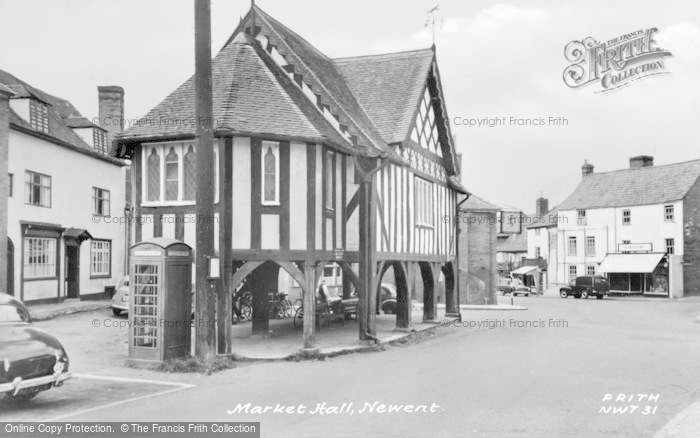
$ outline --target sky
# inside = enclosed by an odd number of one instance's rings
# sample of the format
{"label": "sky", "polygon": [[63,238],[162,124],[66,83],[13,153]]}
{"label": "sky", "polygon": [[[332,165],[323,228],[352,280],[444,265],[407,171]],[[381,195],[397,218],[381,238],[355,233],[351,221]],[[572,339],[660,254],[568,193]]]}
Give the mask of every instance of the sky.
{"label": "sky", "polygon": [[[426,48],[433,44],[432,26],[425,27],[427,12],[437,4],[435,41],[446,104],[458,150],[463,154],[462,182],[473,193],[497,205],[512,206],[533,214],[537,197],[546,197],[552,207],[565,199],[581,181],[581,166],[586,159],[598,173],[627,168],[632,155],[653,155],[657,165],[700,159],[700,122],[700,1],[517,1],[399,0],[310,1],[257,0],[257,5],[332,58],[374,54]],[[97,117],[97,85],[119,85],[125,89],[125,118],[140,118],[194,73],[194,8],[192,0],[101,1],[97,0],[0,0],[0,68],[51,94],[70,100],[86,118]],[[571,63],[563,56],[566,44],[589,37],[602,42],[646,28],[656,28],[655,45],[672,53],[663,59],[666,74],[649,77],[612,92],[598,93],[600,85],[572,89],[563,82],[563,72]],[[249,0],[212,0],[212,51],[216,55],[250,6]],[[464,119],[505,118],[505,124],[494,126],[464,126]],[[511,119],[545,120],[545,126],[512,126]],[[550,117],[564,117],[568,123],[559,126],[547,124]]]}

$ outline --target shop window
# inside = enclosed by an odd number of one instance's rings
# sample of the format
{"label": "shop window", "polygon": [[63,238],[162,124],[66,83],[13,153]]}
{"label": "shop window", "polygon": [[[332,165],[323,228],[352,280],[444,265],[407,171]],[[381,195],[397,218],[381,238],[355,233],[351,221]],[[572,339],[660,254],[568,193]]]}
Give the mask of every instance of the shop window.
{"label": "shop window", "polygon": [[41,278],[56,277],[56,238],[25,237],[24,240],[23,269],[24,278]]}

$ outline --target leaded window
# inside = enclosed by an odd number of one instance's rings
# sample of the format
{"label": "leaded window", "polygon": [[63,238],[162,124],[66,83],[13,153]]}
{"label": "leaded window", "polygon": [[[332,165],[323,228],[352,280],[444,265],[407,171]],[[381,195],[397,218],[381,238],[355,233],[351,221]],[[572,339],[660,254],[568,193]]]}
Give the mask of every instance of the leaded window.
{"label": "leaded window", "polygon": [[174,147],[170,147],[169,151],[165,158],[165,201],[178,201],[179,179],[179,157],[175,151]]}
{"label": "leaded window", "polygon": [[196,196],[196,154],[194,151],[192,146],[190,145],[184,157],[184,172],[183,176],[184,180],[183,184],[184,188],[183,200],[195,200]]}
{"label": "leaded window", "polygon": [[160,157],[155,147],[153,148],[148,158],[148,170],[147,174],[148,194],[147,201],[156,201],[160,200]]}

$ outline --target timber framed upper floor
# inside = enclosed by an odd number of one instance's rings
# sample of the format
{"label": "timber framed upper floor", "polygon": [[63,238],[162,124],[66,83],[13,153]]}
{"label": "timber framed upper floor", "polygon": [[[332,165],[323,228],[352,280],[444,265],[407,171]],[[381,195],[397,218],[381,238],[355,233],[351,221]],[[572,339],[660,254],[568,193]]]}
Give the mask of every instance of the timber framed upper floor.
{"label": "timber framed upper floor", "polygon": [[378,259],[448,261],[456,258],[456,228],[453,221],[443,219],[456,217],[457,193],[467,193],[459,182],[459,165],[453,143],[434,48],[389,54],[331,60],[292,31],[254,5],[212,62],[216,177],[215,218],[197,218],[195,214],[196,161],[194,78],[190,78],[148,113],[140,122],[117,137],[112,147],[112,156],[132,159],[133,204],[138,216],[135,241],[154,236],[172,237],[193,244],[197,220],[214,220],[216,228],[233,230],[224,242],[230,245],[232,260],[337,260],[358,262],[360,227],[359,188],[370,166],[375,249]]}

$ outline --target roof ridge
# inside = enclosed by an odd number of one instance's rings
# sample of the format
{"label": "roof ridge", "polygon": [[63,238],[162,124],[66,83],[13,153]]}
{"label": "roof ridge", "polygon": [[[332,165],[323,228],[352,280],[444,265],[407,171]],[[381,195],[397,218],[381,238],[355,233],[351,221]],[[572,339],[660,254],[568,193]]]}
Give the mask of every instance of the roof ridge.
{"label": "roof ridge", "polygon": [[598,175],[602,175],[630,171],[649,170],[679,165],[687,164],[691,163],[700,162],[700,158],[696,159],[690,160],[674,163],[672,163],[657,165],[647,166],[635,168],[628,168],[618,169],[602,172],[594,172],[586,176],[588,177]]}
{"label": "roof ridge", "polygon": [[[274,32],[276,36],[299,61],[304,67],[314,78],[323,89],[328,96],[332,99],[337,107],[342,110],[346,117],[355,124],[356,128],[365,136],[370,144],[381,153],[385,154],[389,154],[388,147],[376,144],[372,137],[362,126],[337,99],[320,79],[317,75],[292,48],[286,40],[282,37],[274,26],[266,18],[270,18],[292,33],[300,38],[308,44],[313,50],[317,52],[334,64],[331,58],[321,52],[314,46],[294,32],[290,30],[281,23],[263,11],[255,4],[254,8],[261,12],[260,17],[270,28]],[[368,122],[376,130],[372,123],[371,119],[362,105],[352,91],[352,90],[342,74],[338,72],[339,76],[345,81],[345,84],[360,108]]]}
{"label": "roof ridge", "polygon": [[410,50],[395,52],[390,52],[378,54],[370,55],[362,55],[334,58],[330,58],[334,62],[347,62],[345,61],[364,59],[386,57],[398,57],[401,55],[403,55],[432,52],[432,48],[428,48],[424,49],[418,49]]}

